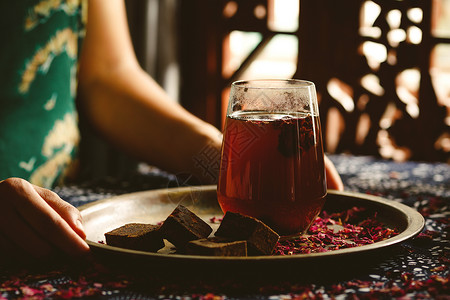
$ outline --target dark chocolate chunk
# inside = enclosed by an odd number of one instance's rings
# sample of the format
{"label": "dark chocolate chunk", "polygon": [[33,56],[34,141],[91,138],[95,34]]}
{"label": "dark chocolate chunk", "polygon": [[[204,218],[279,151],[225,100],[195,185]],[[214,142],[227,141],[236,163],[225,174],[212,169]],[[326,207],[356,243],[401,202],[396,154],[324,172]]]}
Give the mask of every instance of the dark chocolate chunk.
{"label": "dark chocolate chunk", "polygon": [[212,230],[212,228],[205,222],[192,212],[182,205],[178,205],[165,221],[161,227],[161,230],[164,238],[165,238],[177,247],[178,251],[184,249],[186,245],[189,241],[208,237]]}
{"label": "dark chocolate chunk", "polygon": [[268,255],[272,253],[279,239],[279,235],[268,226],[259,220],[255,218],[237,213],[227,212],[223,218],[222,222],[215,234],[215,235],[233,240],[246,240],[248,248],[249,254],[258,255]]}
{"label": "dark chocolate chunk", "polygon": [[108,245],[120,247],[129,249],[155,252],[165,246],[162,236],[159,230],[160,226],[156,225],[135,223],[130,223],[122,226],[106,233],[105,234],[106,242]]}
{"label": "dark chocolate chunk", "polygon": [[210,256],[247,256],[247,241],[230,241],[230,240],[218,237],[211,237],[202,239],[190,241],[186,247],[186,253],[189,254],[201,255]]}

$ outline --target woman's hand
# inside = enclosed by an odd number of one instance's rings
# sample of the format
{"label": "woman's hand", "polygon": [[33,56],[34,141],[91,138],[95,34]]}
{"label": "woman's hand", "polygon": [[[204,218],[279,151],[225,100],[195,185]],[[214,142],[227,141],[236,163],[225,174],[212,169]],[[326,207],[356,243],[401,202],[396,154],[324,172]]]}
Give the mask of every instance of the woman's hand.
{"label": "woman's hand", "polygon": [[62,252],[71,256],[77,256],[89,252],[89,247],[85,241],[85,234],[82,226],[80,213],[76,208],[64,201],[54,192],[31,184],[21,178],[10,178],[0,182],[0,263],[19,258],[29,256],[36,259],[49,259],[53,255]]}
{"label": "woman's hand", "polygon": [[332,161],[325,155],[324,159],[325,161],[326,178],[327,182],[327,187],[330,189],[335,189],[341,191],[344,189],[344,186],[340,176],[335,167]]}

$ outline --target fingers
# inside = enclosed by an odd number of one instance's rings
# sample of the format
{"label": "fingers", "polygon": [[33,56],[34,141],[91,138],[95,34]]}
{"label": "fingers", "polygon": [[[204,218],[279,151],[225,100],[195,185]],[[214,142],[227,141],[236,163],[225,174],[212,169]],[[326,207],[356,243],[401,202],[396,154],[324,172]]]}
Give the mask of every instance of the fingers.
{"label": "fingers", "polygon": [[324,157],[325,163],[326,174],[327,186],[330,189],[335,189],[341,191],[344,189],[344,186],[340,176],[335,167],[332,161],[325,155]]}
{"label": "fingers", "polygon": [[[16,208],[23,217],[41,236],[66,253],[73,255],[78,255],[88,251],[89,248],[86,243],[71,227],[66,220],[53,209],[36,191],[33,186],[30,185],[25,187],[29,189],[28,193],[30,197],[28,199],[20,198],[18,202],[21,206]],[[54,196],[51,200],[55,200]]]}
{"label": "fingers", "polygon": [[54,210],[66,221],[69,225],[82,239],[86,239],[86,235],[82,223],[82,218],[79,210],[74,207],[70,204],[63,200],[55,193],[49,190],[33,185],[33,186],[36,191],[50,206]]}
{"label": "fingers", "polygon": [[[7,238],[19,248],[29,253],[38,257],[48,255],[55,247],[70,255],[79,255],[87,252],[89,248],[83,238],[82,230],[76,230],[72,227],[79,218],[78,213],[69,206],[62,204],[63,201],[55,194],[40,191],[43,197],[36,191],[35,187],[24,180],[18,179],[8,179],[0,183],[0,229]],[[49,203],[48,204],[45,197],[49,197]]]}

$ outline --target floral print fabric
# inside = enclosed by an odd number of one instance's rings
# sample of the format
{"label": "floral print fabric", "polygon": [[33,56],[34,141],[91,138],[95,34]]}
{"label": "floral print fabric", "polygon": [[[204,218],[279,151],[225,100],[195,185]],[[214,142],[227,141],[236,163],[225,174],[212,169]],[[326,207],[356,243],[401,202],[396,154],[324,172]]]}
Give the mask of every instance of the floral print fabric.
{"label": "floral print fabric", "polygon": [[82,0],[21,0],[19,1],[3,1],[0,5],[0,38],[2,44],[0,54],[0,180],[13,176],[24,178],[39,186],[50,187],[66,176],[73,165],[80,138],[78,128],[75,102],[77,66],[80,49],[80,43],[84,35],[87,4]]}

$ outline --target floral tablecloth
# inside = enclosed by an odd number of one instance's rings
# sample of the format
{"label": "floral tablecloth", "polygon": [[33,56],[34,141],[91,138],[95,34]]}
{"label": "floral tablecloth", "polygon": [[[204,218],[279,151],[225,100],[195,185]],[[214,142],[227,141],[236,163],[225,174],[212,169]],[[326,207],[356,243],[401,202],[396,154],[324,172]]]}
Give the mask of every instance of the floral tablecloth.
{"label": "floral tablecloth", "polygon": [[[293,277],[288,280],[274,284],[246,283],[230,280],[215,284],[199,281],[172,281],[167,279],[129,275],[109,269],[105,266],[92,260],[60,263],[55,265],[34,267],[28,266],[5,270],[0,270],[0,299],[82,298],[111,299],[289,299],[450,299],[449,278],[450,244],[449,240],[450,166],[444,163],[407,162],[400,163],[362,156],[330,155],[344,181],[345,190],[375,195],[405,204],[416,209],[425,217],[426,223],[424,230],[416,237],[400,245],[394,255],[385,259],[352,278],[332,278],[326,281],[304,282]],[[62,198],[76,206],[115,195],[158,188],[174,187],[180,184],[173,175],[152,169],[132,173],[122,178],[105,178],[80,184],[60,187],[55,190]],[[211,270],[212,277],[221,270]]]}

